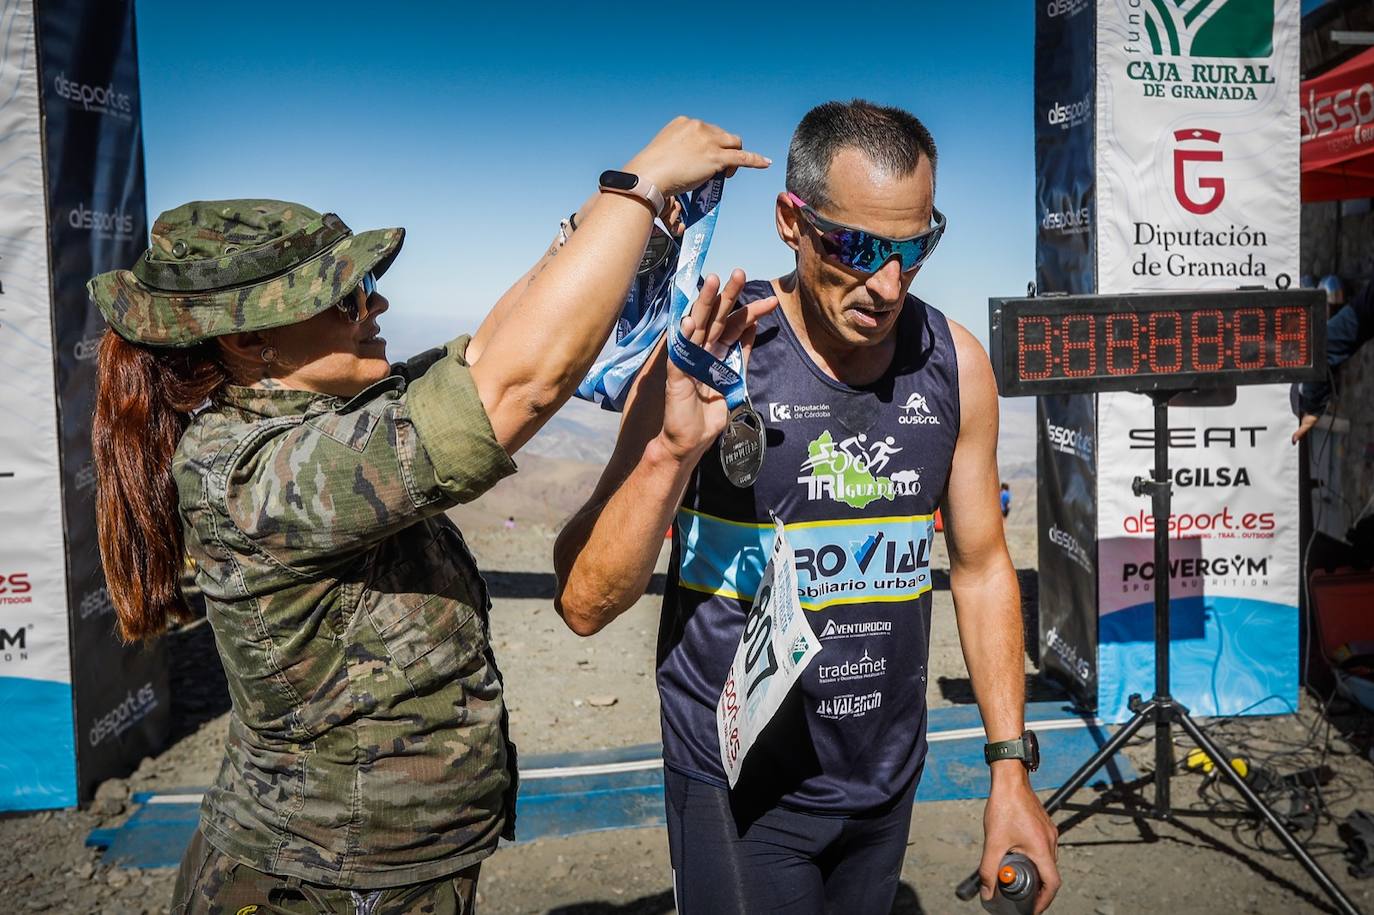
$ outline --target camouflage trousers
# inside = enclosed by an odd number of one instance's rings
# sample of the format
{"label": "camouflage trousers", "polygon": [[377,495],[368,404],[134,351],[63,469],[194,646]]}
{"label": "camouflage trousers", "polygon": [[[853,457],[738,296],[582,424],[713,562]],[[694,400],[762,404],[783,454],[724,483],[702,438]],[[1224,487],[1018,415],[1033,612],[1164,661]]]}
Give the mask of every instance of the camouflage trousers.
{"label": "camouflage trousers", "polygon": [[375,890],[354,890],[325,886],[257,871],[226,856],[209,844],[198,829],[182,861],[173,895],[170,915],[474,915],[480,863],[441,879],[406,886]]}

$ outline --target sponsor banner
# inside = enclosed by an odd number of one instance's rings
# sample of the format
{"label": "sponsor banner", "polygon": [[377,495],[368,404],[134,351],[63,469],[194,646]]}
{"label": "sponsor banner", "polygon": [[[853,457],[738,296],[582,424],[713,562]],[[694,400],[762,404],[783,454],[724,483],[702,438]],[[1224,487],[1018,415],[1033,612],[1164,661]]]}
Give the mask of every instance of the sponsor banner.
{"label": "sponsor banner", "polygon": [[[930,563],[934,531],[933,515],[792,523],[784,526],[794,554],[799,604],[808,611],[818,611],[834,605],[913,601],[933,587]],[[685,508],[678,511],[677,524],[682,547],[679,580],[682,587],[700,592],[748,600],[758,589],[773,542],[773,526],[732,522]],[[827,626],[820,635],[824,639],[838,634]]]}
{"label": "sponsor banner", "polygon": [[86,296],[85,283],[94,273],[135,263],[145,246],[147,229],[133,0],[92,3],[81,0],[48,0],[39,6],[40,83],[44,97],[44,157],[47,179],[47,216],[51,278],[51,336],[60,419],[60,448],[49,460],[60,463],[63,482],[60,505],[67,535],[67,584],[64,613],[70,622],[70,653],[74,660],[73,690],[79,795],[87,798],[101,780],[126,773],[163,742],[169,721],[165,651],[161,644],[125,646],[114,636],[114,619],[99,562],[94,511],[94,473],[91,454],[90,421],[94,405],[96,355],[105,324]]}
{"label": "sponsor banner", "polygon": [[0,701],[7,725],[0,730],[0,810],[70,806],[77,801],[64,550],[58,456],[59,447],[46,226],[36,29],[31,0],[0,1],[0,108],[0,256],[0,366],[6,383],[0,386],[0,412],[6,417],[7,431],[0,439],[0,629]]}
{"label": "sponsor banner", "polygon": [[1088,395],[1039,398],[1037,467],[1038,477],[1039,664],[1044,671],[1066,686],[1079,706],[1092,710],[1097,700],[1097,592],[1096,551],[1097,446],[1094,398]]}
{"label": "sponsor banner", "polygon": [[[1281,273],[1295,278],[1298,265],[1292,230],[1299,222],[1298,155],[1298,0],[1225,0],[1188,4],[1098,0],[1096,103],[1098,292],[1223,289],[1244,285],[1273,286]],[[1280,419],[1288,414],[1286,389],[1242,387],[1232,408],[1170,408],[1170,465],[1175,474],[1171,520],[1174,694],[1199,715],[1290,712],[1297,701],[1297,457]],[[1153,691],[1153,520],[1148,499],[1133,495],[1131,481],[1152,467],[1153,418],[1151,402],[1136,394],[1098,394],[1099,716],[1108,721],[1125,720],[1127,695]]]}
{"label": "sponsor banner", "polygon": [[[1298,605],[1297,449],[1291,447],[1287,392],[1272,386],[1239,387],[1235,406],[1224,408],[1170,408],[1170,462],[1174,483],[1170,513],[1171,675],[1174,695],[1197,715],[1276,714],[1296,711],[1298,683]],[[1152,692],[1154,657],[1153,593],[1164,573],[1155,567],[1153,548],[1154,521],[1148,500],[1131,494],[1130,479],[1148,474],[1153,462],[1153,408],[1145,397],[1106,397],[1099,420],[1103,462],[1115,484],[1099,487],[1100,716],[1109,721],[1125,719],[1129,694]]]}
{"label": "sponsor banner", "polygon": [[1298,0],[1215,0],[1209,3],[1141,3],[1137,0],[1098,0],[1097,83],[1097,238],[1100,293],[1177,289],[1231,288],[1244,284],[1273,285],[1279,272],[1296,278],[1297,252],[1292,233],[1299,220],[1298,113]]}
{"label": "sponsor banner", "polygon": [[1374,152],[1374,49],[1369,49],[1325,74],[1302,83],[1300,97],[1302,180],[1303,200],[1307,202],[1355,198],[1374,194],[1374,181],[1369,172],[1370,154]]}
{"label": "sponsor banner", "polygon": [[1085,293],[1094,291],[1094,257],[1093,56],[1094,15],[1092,0],[1040,0],[1036,15],[1035,67],[1036,247],[1036,282],[1041,291]]}

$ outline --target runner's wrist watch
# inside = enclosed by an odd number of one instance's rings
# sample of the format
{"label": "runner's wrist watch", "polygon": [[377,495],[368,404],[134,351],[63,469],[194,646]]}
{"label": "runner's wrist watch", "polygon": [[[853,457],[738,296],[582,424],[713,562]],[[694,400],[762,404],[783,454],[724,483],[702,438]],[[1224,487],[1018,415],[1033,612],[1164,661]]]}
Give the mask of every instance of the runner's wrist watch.
{"label": "runner's wrist watch", "polygon": [[1020,738],[989,743],[985,744],[984,751],[985,760],[990,766],[993,762],[1009,759],[1019,759],[1029,772],[1035,772],[1041,763],[1037,736],[1032,730],[1026,730]]}
{"label": "runner's wrist watch", "polygon": [[655,217],[662,214],[666,202],[663,195],[652,182],[644,181],[636,174],[615,170],[606,170],[599,176],[599,187],[601,191],[621,194],[638,197],[649,203]]}

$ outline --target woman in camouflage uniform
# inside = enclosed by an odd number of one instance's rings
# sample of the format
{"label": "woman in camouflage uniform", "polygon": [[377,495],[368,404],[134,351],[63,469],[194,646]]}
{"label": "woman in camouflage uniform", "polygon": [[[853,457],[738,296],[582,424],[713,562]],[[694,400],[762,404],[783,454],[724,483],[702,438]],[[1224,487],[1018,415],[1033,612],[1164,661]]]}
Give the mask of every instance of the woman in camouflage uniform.
{"label": "woman in camouflage uniform", "polygon": [[[479,864],[511,830],[516,769],[498,671],[488,642],[488,594],[459,531],[443,514],[515,470],[512,455],[570,396],[612,329],[655,217],[644,199],[599,193],[578,213],[576,234],[554,247],[495,307],[479,330],[392,370],[376,320],[389,306],[374,286],[402,247],[400,228],[353,234],[337,216],[274,200],[194,202],[162,214],[152,228],[152,245],[135,266],[93,278],[89,291],[111,326],[101,343],[94,435],[102,559],[124,639],[149,638],[188,614],[177,587],[184,553],[192,556],[233,699],[226,755],[177,881],[173,912],[467,913],[472,908]],[[767,165],[721,129],[679,117],[625,167],[669,195],[691,188],[719,170]]]}

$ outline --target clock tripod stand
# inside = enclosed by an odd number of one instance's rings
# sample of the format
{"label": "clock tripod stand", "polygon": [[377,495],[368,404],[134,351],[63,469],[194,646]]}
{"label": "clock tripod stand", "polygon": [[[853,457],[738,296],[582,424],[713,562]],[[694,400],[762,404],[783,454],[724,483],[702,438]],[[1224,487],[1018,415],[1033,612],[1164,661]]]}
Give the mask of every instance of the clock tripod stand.
{"label": "clock tripod stand", "polygon": [[[1188,710],[1170,695],[1170,626],[1169,523],[1171,495],[1168,449],[1168,403],[1179,391],[1151,392],[1154,414],[1154,468],[1150,479],[1134,478],[1133,493],[1151,496],[1154,522],[1154,554],[1155,690],[1148,701],[1135,694],[1131,698],[1132,717],[1050,797],[1044,806],[1049,815],[1063,809],[1087,815],[1100,814],[1164,821],[1186,816],[1215,817],[1214,812],[1173,808],[1171,801],[1171,780],[1174,764],[1172,733],[1176,724],[1212,759],[1218,771],[1244,798],[1252,815],[1263,819],[1343,915],[1361,915],[1356,907],[1228,761],[1232,758],[1191,717]],[[1154,804],[1149,808],[1072,804],[1070,798],[1145,726],[1154,725]],[[955,889],[959,899],[970,900],[978,891],[979,877],[976,871]],[[1231,817],[1239,814],[1228,812],[1222,815]]]}

